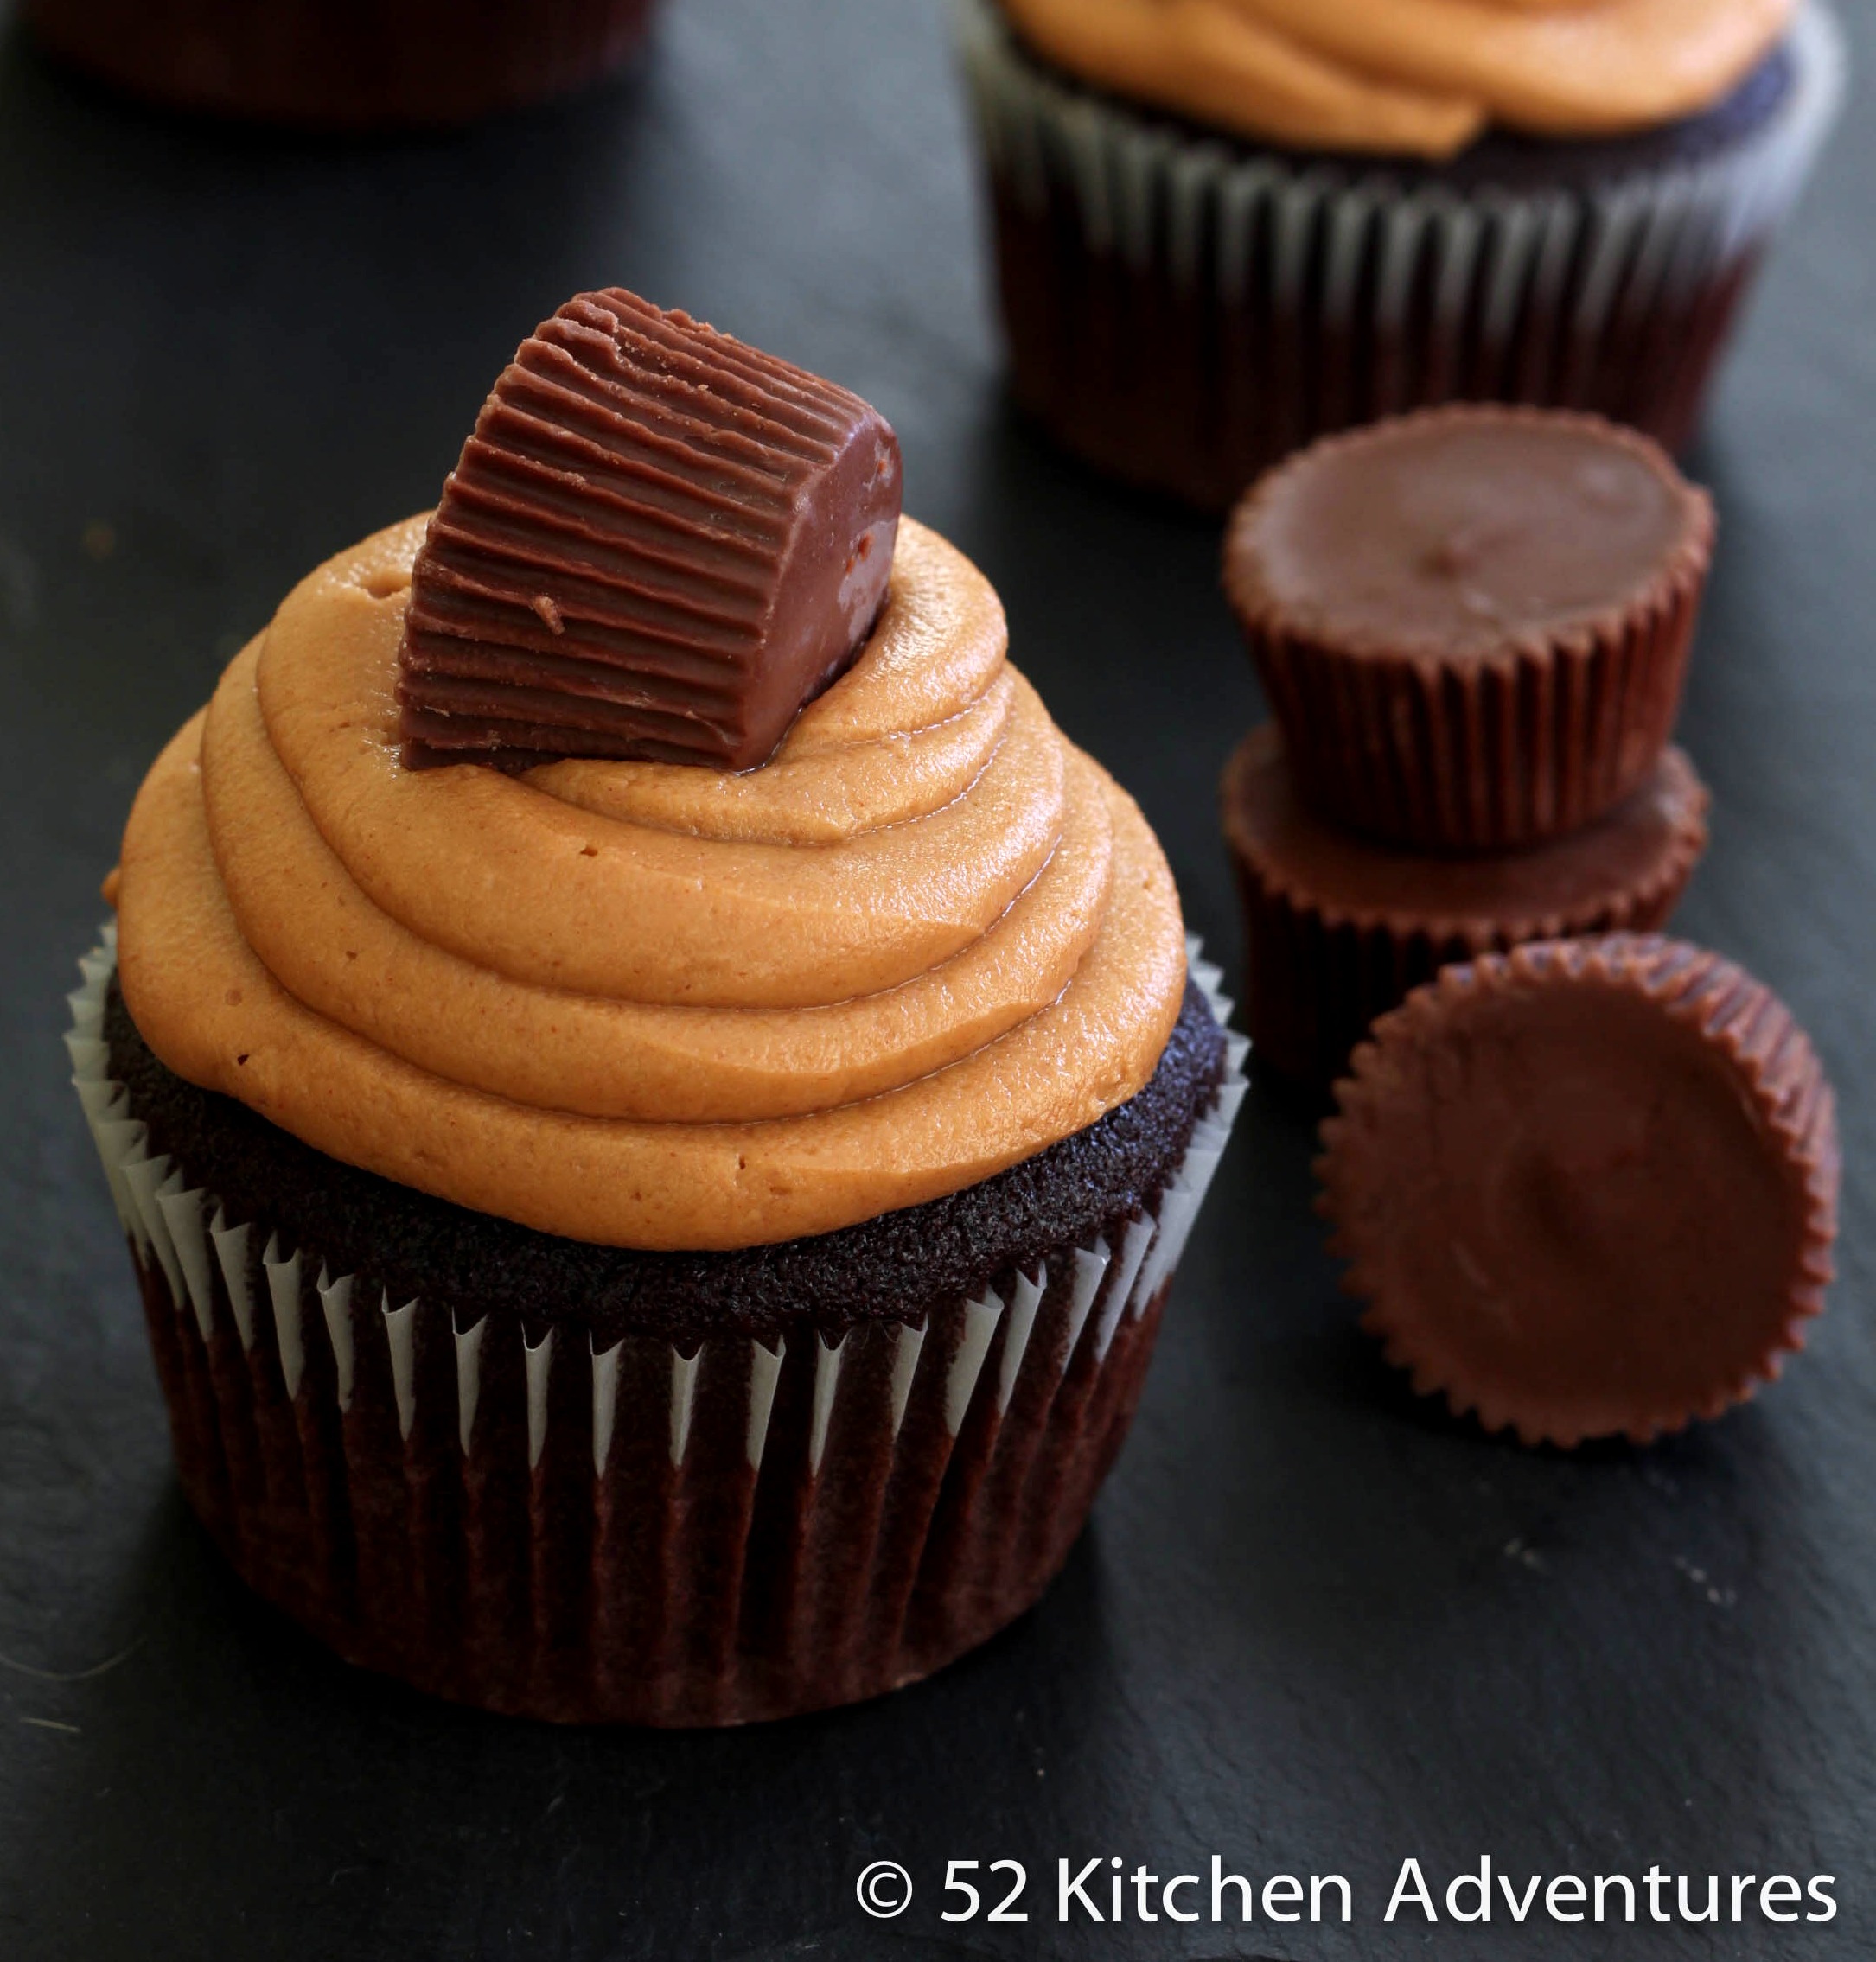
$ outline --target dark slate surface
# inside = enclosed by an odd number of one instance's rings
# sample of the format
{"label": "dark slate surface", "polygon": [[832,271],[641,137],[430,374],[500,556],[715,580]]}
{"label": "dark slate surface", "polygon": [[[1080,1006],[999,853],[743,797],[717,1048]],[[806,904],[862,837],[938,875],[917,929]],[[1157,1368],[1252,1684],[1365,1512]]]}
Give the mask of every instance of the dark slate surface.
{"label": "dark slate surface", "polygon": [[[461,138],[337,151],[210,134],[119,110],[0,48],[0,1954],[11,1959],[835,1957],[1864,1957],[1876,1948],[1876,1433],[1870,1315],[1876,603],[1876,258],[1868,242],[1876,130],[1847,123],[1770,275],[1694,466],[1720,497],[1725,542],[1682,732],[1718,795],[1714,845],[1681,920],[1784,991],[1816,1036],[1841,1090],[1848,1176],[1841,1282],[1810,1352],[1761,1403],[1679,1443],[1562,1459],[1490,1442],[1410,1398],[1352,1329],[1309,1217],[1306,1126],[1254,1100],[1193,1247],[1133,1443],[1063,1580],[1028,1622],[937,1681],[876,1706],[744,1736],[569,1735],[460,1713],[348,1672],[241,1593],[183,1510],[114,1221],[62,1069],[61,997],[100,910],[94,892],[142,767],[295,577],[350,538],[431,500],[491,377],[525,329],[577,288],[622,280],[845,380],[881,405],[904,438],[909,507],[957,538],[1002,587],[1022,661],[1069,730],[1116,767],[1165,838],[1196,926],[1235,963],[1236,937],[1209,787],[1254,699],[1215,588],[1213,532],[1089,482],[1013,425],[1000,401],[960,110],[939,0],[679,0],[643,73],[600,99]],[[1510,1873],[1834,1873],[1842,1912],[1827,1927],[1382,1923],[1394,1870],[1412,1853],[1440,1881],[1485,1852]],[[1217,1854],[1244,1872],[1343,1872],[1358,1890],[1353,1927],[1056,1926],[1052,1863],[1118,1853],[1165,1876]],[[946,1860],[1025,1859],[1031,1921],[992,1928],[937,1920]],[[866,1921],[852,1889],[874,1857],[903,1860],[919,1894],[899,1921]]]}

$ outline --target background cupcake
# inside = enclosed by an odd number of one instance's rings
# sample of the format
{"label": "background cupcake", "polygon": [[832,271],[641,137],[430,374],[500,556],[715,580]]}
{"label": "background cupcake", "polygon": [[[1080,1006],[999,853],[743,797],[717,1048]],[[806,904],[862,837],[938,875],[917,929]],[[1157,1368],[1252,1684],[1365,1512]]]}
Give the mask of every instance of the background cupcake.
{"label": "background cupcake", "polygon": [[1775,225],[1803,180],[1841,95],[1841,35],[1819,0],[1669,13],[1650,0],[1540,10],[1474,0],[1393,0],[1360,8],[1284,0],[1209,0],[1173,10],[1133,0],[962,0],[963,41],[986,159],[1003,307],[1017,398],[1069,449],[1125,479],[1219,509],[1267,463],[1319,433],[1411,407],[1466,398],[1587,408],[1637,425],[1675,449],[1691,435],[1714,360]]}
{"label": "background cupcake", "polygon": [[500,378],[436,514],[381,532],[304,580],[150,771],[125,832],[116,942],[88,961],[72,1043],[79,1082],[136,1258],[186,1490],[243,1577],[353,1659],[485,1706],[567,1720],[734,1723],[875,1695],[941,1666],[1029,1606],[1063,1559],[1126,1430],[1174,1267],[1243,1088],[1209,969],[1192,968],[1165,860],[1131,799],[1062,736],[1012,668],[996,596],[956,551],[898,515],[898,449],[878,416],[847,392],[618,291],[569,302]]}
{"label": "background cupcake", "polygon": [[579,89],[620,67],[643,41],[654,0],[553,0],[537,7],[502,0],[29,0],[23,14],[46,50],[116,87],[169,106],[268,123],[331,128],[456,124]]}

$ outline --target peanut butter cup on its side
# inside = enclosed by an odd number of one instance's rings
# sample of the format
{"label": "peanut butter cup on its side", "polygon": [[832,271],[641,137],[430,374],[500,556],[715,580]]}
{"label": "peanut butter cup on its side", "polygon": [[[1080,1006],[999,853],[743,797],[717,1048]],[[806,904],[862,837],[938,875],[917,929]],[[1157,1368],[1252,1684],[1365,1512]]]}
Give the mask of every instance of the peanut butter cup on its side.
{"label": "peanut butter cup on its side", "polygon": [[1428,850],[1491,850],[1536,843],[1592,823],[1645,780],[1667,742],[1678,707],[1713,536],[1713,505],[1650,440],[1589,416],[1466,405],[1401,417],[1323,441],[1263,477],[1236,508],[1226,536],[1223,582],[1286,740],[1300,793],[1324,816],[1381,840]]}
{"label": "peanut butter cup on its side", "polygon": [[1605,940],[1538,944],[1449,969],[1380,1022],[1337,1091],[1338,1114],[1324,1125],[1323,1199],[1350,1291],[1369,1302],[1363,1320],[1419,1389],[1535,1444],[1624,1436],[1639,1443],[1720,1412],[1773,1378],[1824,1303],[1841,1175],[1833,1094],[1809,1042],[1780,1002],[1730,962],[1681,941],[1616,934]]}
{"label": "peanut butter cup on its side", "polygon": [[398,686],[407,763],[488,760],[514,769],[562,755],[710,764],[740,771],[765,761],[801,708],[851,666],[877,621],[888,588],[900,514],[902,468],[897,436],[881,415],[850,392],[618,288],[576,296],[529,336],[497,381],[449,479],[414,566]]}

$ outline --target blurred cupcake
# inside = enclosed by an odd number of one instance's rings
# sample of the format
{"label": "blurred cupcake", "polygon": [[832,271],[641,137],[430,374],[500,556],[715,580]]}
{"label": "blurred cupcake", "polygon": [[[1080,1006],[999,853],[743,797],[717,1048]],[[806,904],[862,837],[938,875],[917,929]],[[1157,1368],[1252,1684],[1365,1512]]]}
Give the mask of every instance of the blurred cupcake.
{"label": "blurred cupcake", "polygon": [[1415,406],[1474,398],[1595,410],[1680,448],[1693,431],[1710,373],[1752,272],[1815,155],[1841,95],[1841,33],[1820,0],[1760,0],[1705,8],[1673,0],[961,0],[965,52],[986,156],[1004,312],[1018,400],[1070,449],[1127,481],[1221,509],[1265,466],[1319,434]]}
{"label": "blurred cupcake", "polygon": [[186,1490],[244,1577],[351,1659],[482,1706],[560,1719],[709,1723],[775,1717],[878,1693],[939,1667],[1030,1606],[1063,1559],[1126,1430],[1180,1250],[1243,1089],[1210,968],[1192,966],[1166,862],[1132,800],[1062,735],[1013,667],[997,596],[960,554],[900,514],[893,433],[852,395],[615,290],[572,301],[525,343],[490,396],[436,514],[380,532],[303,581],[152,768],[124,839],[117,940],[87,961],[72,1043],[77,1079],[135,1254]]}
{"label": "blurred cupcake", "polygon": [[654,0],[552,0],[535,7],[506,0],[27,0],[23,16],[48,52],[115,87],[169,107],[265,123],[332,128],[456,124],[577,90],[616,70],[637,51],[644,38]]}

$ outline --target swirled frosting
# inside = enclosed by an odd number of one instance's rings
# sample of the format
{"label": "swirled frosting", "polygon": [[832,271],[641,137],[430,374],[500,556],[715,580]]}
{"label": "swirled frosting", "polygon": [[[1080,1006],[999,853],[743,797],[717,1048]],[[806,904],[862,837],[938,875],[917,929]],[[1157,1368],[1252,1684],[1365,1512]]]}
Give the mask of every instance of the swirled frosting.
{"label": "swirled frosting", "polygon": [[933,532],[905,521],[885,614],[853,669],[803,713],[769,764],[741,775],[679,764],[565,761],[514,777],[473,765],[414,772],[400,765],[394,682],[412,565],[428,520],[418,517],[340,555],[302,583],[155,764],[131,811],[117,890],[124,1002],[157,1057],[190,1082],[236,1097],[318,1150],[468,1207],[584,1241],[656,1249],[725,1249],[830,1230],[964,1188],[1074,1134],[1145,1086],[1177,1017],[1185,979],[1183,930],[1170,870],[1144,819],[1108,775],[1063,738],[1006,654],[1003,611],[982,576]]}
{"label": "swirled frosting", "polygon": [[1796,0],[1001,0],[1022,35],[1048,60],[1098,86],[1251,137],[1302,147],[1450,156],[1492,124],[1547,137],[1591,137],[1652,127],[1701,111],[1720,99],[1765,54],[1789,22]]}

